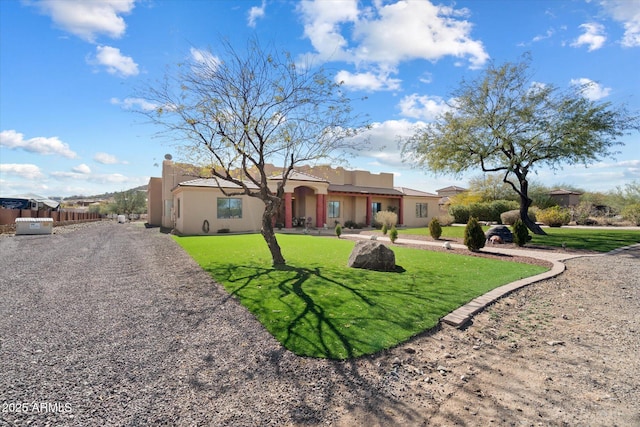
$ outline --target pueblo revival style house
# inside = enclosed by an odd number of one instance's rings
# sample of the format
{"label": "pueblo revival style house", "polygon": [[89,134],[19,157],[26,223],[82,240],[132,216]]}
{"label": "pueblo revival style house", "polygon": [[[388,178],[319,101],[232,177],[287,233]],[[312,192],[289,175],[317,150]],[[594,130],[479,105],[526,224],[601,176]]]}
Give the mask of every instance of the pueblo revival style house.
{"label": "pueblo revival style house", "polygon": [[[285,186],[283,206],[276,220],[278,226],[286,229],[298,227],[334,227],[337,222],[345,225],[349,223],[371,226],[377,211],[393,210],[398,216],[398,224],[411,227],[426,226],[433,217],[440,215],[438,195],[393,185],[393,173],[374,174],[370,172],[325,166],[302,166],[291,172]],[[227,197],[220,188],[229,193],[239,189],[234,183],[214,178],[195,178],[187,172],[194,167],[173,162],[168,154],[163,162],[161,178],[151,178],[148,187],[149,224],[172,229],[177,233],[185,235],[215,234],[220,230],[235,232],[260,231],[264,204],[260,199],[243,195]],[[281,178],[276,167],[269,164],[266,169],[274,189]]]}

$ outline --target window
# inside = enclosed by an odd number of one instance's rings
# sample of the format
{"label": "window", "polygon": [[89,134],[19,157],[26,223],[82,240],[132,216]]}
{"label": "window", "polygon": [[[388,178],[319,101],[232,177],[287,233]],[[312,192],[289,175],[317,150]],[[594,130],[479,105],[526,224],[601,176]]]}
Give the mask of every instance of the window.
{"label": "window", "polygon": [[382,203],[378,202],[372,202],[372,214],[374,215],[382,210]]}
{"label": "window", "polygon": [[419,218],[425,218],[427,217],[428,207],[427,203],[416,203],[416,217]]}
{"label": "window", "polygon": [[177,201],[177,218],[180,218],[181,214],[181,199],[178,198]]}
{"label": "window", "polygon": [[238,198],[217,198],[217,219],[237,219],[242,218],[242,199]]}
{"label": "window", "polygon": [[331,218],[336,218],[340,217],[340,202],[338,201],[329,201],[328,204],[328,217]]}

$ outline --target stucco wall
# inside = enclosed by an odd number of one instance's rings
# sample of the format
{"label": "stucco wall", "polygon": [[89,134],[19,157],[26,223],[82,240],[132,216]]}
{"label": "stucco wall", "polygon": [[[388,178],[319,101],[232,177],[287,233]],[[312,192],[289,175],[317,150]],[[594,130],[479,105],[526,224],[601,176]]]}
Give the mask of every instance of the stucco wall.
{"label": "stucco wall", "polygon": [[[217,199],[224,196],[220,190],[212,188],[192,187],[179,187],[174,194],[174,209],[176,213],[176,231],[181,234],[192,235],[217,234],[219,229],[228,229],[232,232],[257,231],[261,229],[261,221],[264,205],[261,200],[251,197],[236,197],[242,199],[242,218],[222,219],[217,219]],[[204,221],[208,221],[208,233],[203,229]],[[178,218],[178,198],[180,202],[180,214]]]}
{"label": "stucco wall", "polygon": [[[439,198],[422,198],[409,196],[405,196],[403,201],[404,217],[404,225],[407,227],[426,227],[433,217],[437,217],[441,215],[441,212],[438,203]],[[427,218],[420,218],[416,217],[416,203],[427,203]]]}
{"label": "stucco wall", "polygon": [[152,177],[149,181],[147,193],[148,205],[148,224],[156,226],[162,226],[162,178]]}

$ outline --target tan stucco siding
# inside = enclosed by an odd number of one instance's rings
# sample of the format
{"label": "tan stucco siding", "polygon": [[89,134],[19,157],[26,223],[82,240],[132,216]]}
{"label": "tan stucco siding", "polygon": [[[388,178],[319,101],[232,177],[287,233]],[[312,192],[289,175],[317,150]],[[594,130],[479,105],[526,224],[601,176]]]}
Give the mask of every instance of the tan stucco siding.
{"label": "tan stucco siding", "polygon": [[[181,234],[190,235],[216,234],[221,229],[228,229],[232,232],[257,231],[261,228],[261,221],[264,205],[260,199],[246,196],[233,196],[242,200],[242,218],[218,218],[217,205],[218,198],[226,198],[219,189],[193,187],[177,188],[174,194],[174,208],[176,219],[176,231]],[[208,232],[206,232],[205,220],[208,222]],[[180,207],[180,214],[178,218],[178,199]]]}
{"label": "tan stucco siding", "polygon": [[[428,197],[417,197],[405,196],[403,201],[404,219],[404,225],[407,227],[427,227],[432,218],[440,216],[440,208],[438,204],[439,198],[435,197],[434,198]],[[427,217],[416,217],[416,205],[419,203],[427,203]]]}
{"label": "tan stucco siding", "polygon": [[147,199],[148,199],[148,224],[155,226],[162,226],[162,178],[153,177],[149,179]]}

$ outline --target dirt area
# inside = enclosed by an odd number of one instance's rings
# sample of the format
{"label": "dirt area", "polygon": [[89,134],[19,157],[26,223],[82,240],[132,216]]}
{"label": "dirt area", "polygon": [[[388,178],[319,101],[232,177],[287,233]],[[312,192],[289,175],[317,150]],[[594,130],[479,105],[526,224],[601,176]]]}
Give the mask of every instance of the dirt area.
{"label": "dirt area", "polygon": [[[494,425],[623,426],[640,426],[640,338],[640,248],[615,255],[578,258],[566,261],[567,271],[561,276],[525,288],[499,301],[475,317],[470,325],[461,330],[446,326],[441,329],[391,351],[382,365],[390,367],[387,375],[396,398],[421,412],[420,424],[478,426]],[[366,414],[354,414],[342,419],[342,425],[367,424],[371,421]]]}
{"label": "dirt area", "polygon": [[530,426],[640,426],[640,247],[613,255],[581,257],[566,261],[567,271],[560,276],[526,287],[498,301],[480,314],[463,330],[445,326],[428,331],[393,349],[351,361],[332,361],[298,357],[283,348],[239,303],[214,281],[168,236],[135,224],[96,223],[57,229],[52,236],[0,236],[0,367],[0,425],[75,426],[109,425],[324,426]]}

